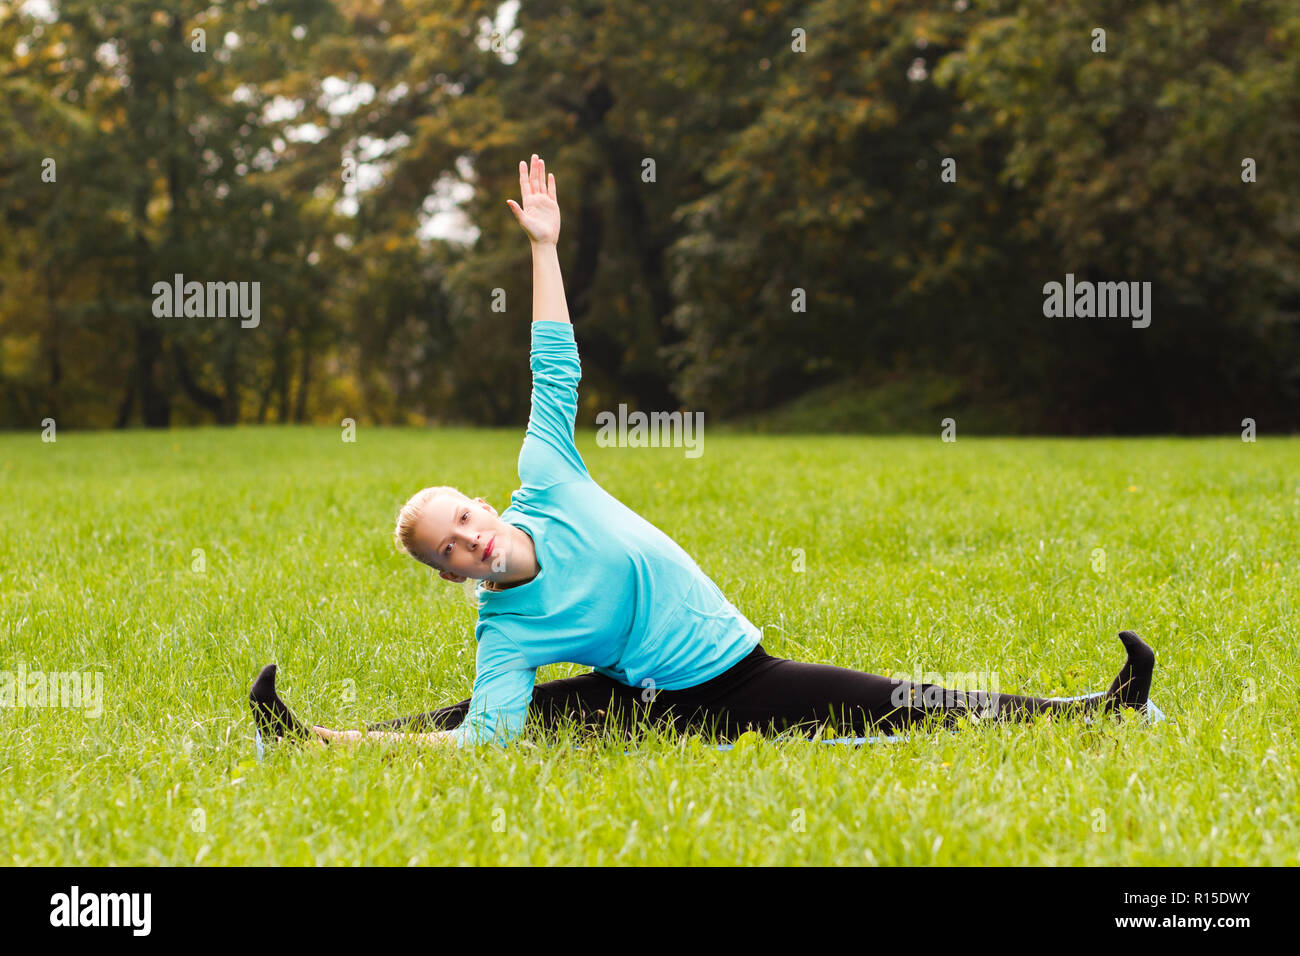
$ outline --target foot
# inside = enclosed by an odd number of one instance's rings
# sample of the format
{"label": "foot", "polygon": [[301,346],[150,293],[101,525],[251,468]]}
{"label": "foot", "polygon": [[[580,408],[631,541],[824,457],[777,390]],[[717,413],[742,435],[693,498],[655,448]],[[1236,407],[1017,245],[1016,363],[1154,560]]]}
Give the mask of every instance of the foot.
{"label": "foot", "polygon": [[1155,662],[1154,651],[1133,631],[1123,631],[1118,635],[1128,654],[1125,664],[1105,696],[1112,707],[1123,706],[1145,711],[1149,694]]}
{"label": "foot", "polygon": [[278,741],[284,738],[307,741],[321,739],[304,724],[297,720],[276,693],[275,682],[277,667],[274,663],[263,668],[250,688],[249,698],[255,721],[264,742]]}

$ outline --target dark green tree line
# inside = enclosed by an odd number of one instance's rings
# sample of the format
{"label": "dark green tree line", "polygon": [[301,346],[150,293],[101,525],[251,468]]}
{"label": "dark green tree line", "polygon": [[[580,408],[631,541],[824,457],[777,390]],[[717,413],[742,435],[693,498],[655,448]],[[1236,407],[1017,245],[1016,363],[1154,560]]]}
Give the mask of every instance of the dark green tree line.
{"label": "dark green tree line", "polygon": [[[508,8],[481,0],[324,0],[148,3],[63,0],[50,20],[29,7],[0,3],[0,425],[30,428],[49,415],[68,427],[310,421],[519,423],[528,411],[529,250],[507,208],[522,157],[539,152],[559,179],[566,291],[584,355],[583,421],[623,401],[644,409],[700,408],[717,419],[742,418],[804,401],[814,412],[803,425],[871,423],[816,411],[832,395],[893,402],[895,424],[937,428],[938,414],[958,409],[997,431],[1228,430],[1248,414],[1278,430],[1300,426],[1300,118],[1300,10],[1280,0],[1106,2],[1083,10],[1039,0],[854,0],[609,3],[551,0]],[[1043,285],[1071,274],[1084,281],[1150,281],[1152,324],[1043,316]],[[155,316],[153,287],[174,277],[259,284],[261,321]],[[426,220],[457,188],[473,240],[431,237]]]}

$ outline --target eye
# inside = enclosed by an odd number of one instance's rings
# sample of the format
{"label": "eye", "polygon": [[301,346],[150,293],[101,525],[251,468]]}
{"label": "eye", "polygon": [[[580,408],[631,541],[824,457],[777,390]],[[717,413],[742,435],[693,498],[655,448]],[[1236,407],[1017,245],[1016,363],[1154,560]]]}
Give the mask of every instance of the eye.
{"label": "eye", "polygon": [[[444,555],[449,554],[452,547],[452,543],[449,543],[444,550]],[[462,515],[462,524],[466,521],[469,515],[468,509]]]}

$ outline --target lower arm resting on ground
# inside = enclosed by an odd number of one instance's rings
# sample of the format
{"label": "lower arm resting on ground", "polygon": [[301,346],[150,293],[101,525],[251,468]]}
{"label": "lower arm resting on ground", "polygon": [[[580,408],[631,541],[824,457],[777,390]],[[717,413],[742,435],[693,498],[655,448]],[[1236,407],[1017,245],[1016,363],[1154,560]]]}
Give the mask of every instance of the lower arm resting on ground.
{"label": "lower arm resting on ground", "polygon": [[333,731],[326,728],[315,727],[316,734],[334,743],[350,744],[379,742],[390,743],[409,742],[423,747],[430,746],[456,746],[451,731],[436,731],[422,734],[387,731],[374,731],[364,732],[359,730]]}

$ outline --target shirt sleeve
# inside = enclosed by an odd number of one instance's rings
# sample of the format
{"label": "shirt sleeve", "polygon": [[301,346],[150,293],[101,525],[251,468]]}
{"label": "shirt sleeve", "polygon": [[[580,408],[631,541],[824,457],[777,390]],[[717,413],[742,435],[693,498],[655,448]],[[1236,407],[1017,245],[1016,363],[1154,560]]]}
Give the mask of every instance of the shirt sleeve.
{"label": "shirt sleeve", "polygon": [[465,720],[450,733],[457,747],[490,743],[505,744],[522,734],[536,676],[536,668],[529,666],[519,648],[495,628],[485,628],[478,644],[476,659],[476,672],[468,713]]}
{"label": "shirt sleeve", "polygon": [[532,322],[530,363],[533,379],[530,416],[518,462],[518,472],[522,487],[546,488],[561,482],[591,478],[573,440],[577,405],[577,388],[582,374],[572,324],[544,320]]}

